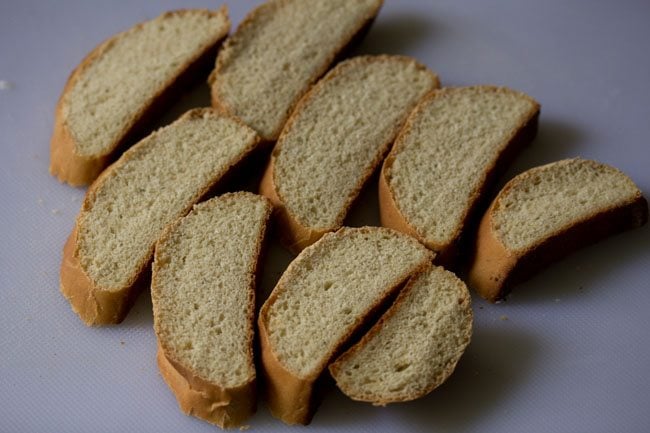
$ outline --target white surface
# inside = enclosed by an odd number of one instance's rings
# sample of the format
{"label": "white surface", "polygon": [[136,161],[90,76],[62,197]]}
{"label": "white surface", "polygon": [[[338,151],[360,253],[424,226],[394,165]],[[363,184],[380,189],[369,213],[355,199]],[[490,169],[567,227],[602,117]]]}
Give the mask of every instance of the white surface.
{"label": "white surface", "polygon": [[[150,301],[142,295],[123,325],[95,330],[84,327],[58,291],[58,270],[62,246],[71,228],[84,191],[60,184],[47,174],[49,146],[55,104],[69,72],[100,40],[165,10],[190,6],[180,0],[116,2],[71,0],[52,2],[0,2],[0,79],[8,84],[0,89],[0,400],[0,432],[213,432],[214,426],[181,414],[171,393],[157,373]],[[650,428],[650,330],[649,226],[613,238],[576,254],[517,289],[506,304],[489,305],[475,298],[476,325],[473,342],[451,379],[427,398],[382,409],[350,401],[334,389],[329,390],[310,428],[314,431],[555,432],[645,432]],[[388,1],[360,51],[412,54],[439,73],[445,85],[488,83],[512,86],[537,98],[543,105],[538,139],[518,158],[508,177],[534,165],[578,155],[612,164],[630,175],[647,194],[650,190],[648,146],[650,134],[650,58],[648,54],[650,3],[644,0],[623,2],[515,1]],[[351,222],[376,223],[375,187],[368,189]],[[289,428],[271,417],[263,404],[249,424],[257,431],[284,431]],[[289,256],[274,246],[264,285],[271,287]],[[208,104],[207,87],[201,85],[174,110],[177,114],[192,105]],[[238,23],[254,1],[229,1],[233,23]],[[215,2],[197,0],[191,6],[215,6]]]}

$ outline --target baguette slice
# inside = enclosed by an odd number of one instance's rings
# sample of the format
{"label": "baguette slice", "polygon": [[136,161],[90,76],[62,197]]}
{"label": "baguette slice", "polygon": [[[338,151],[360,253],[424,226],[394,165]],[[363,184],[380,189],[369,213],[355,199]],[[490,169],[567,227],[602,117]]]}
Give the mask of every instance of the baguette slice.
{"label": "baguette slice", "polygon": [[475,86],[459,88],[447,88],[435,91],[422,101],[408,119],[391,152],[384,162],[379,181],[380,216],[382,225],[410,234],[438,253],[439,263],[451,264],[458,252],[458,244],[464,229],[496,179],[522,147],[530,142],[536,134],[540,105],[527,95],[505,88],[490,86]]}
{"label": "baguette slice", "polygon": [[151,288],[154,317],[154,327],[158,342],[158,364],[163,377],[176,396],[183,412],[203,419],[224,428],[239,426],[254,413],[256,406],[256,375],[253,355],[255,280],[267,223],[272,209],[268,200],[250,193],[240,192],[221,196],[195,206],[189,214],[170,226],[156,245]]}
{"label": "baguette slice", "polygon": [[266,141],[275,141],[294,106],[300,98],[318,78],[324,74],[339,55],[350,45],[363,36],[378,13],[384,0],[270,0],[251,11],[232,36],[228,38],[218,56],[215,68],[209,79],[211,87],[213,106],[238,116]]}
{"label": "baguette slice", "polygon": [[372,313],[413,274],[428,267],[434,255],[411,237],[384,228],[363,227],[359,228],[343,228],[327,235],[305,250],[291,263],[262,307],[258,320],[268,403],[272,414],[288,424],[306,424],[310,422],[316,403],[312,395],[316,381],[333,358],[355,331],[359,329]]}
{"label": "baguette slice", "polygon": [[509,181],[495,199],[481,221],[478,234],[475,257],[469,273],[469,282],[481,296],[492,302],[502,299],[509,291],[513,285],[524,280],[550,263],[581,247],[622,231],[642,226],[648,220],[648,203],[631,179],[615,168],[593,161],[576,158],[556,162],[528,170]]}
{"label": "baguette slice", "polygon": [[284,243],[296,253],[316,241],[325,233],[334,231],[341,227],[348,212],[366,182],[381,162],[409,113],[424,95],[439,85],[437,76],[411,58],[381,55],[356,57],[341,63],[328,73],[301,101],[285,127],[270,160],[260,186],[260,193],[271,199],[277,212],[279,231]]}
{"label": "baguette slice", "polygon": [[260,139],[254,131],[236,119],[219,114],[211,109],[196,109],[188,112],[172,124],[158,130],[128,150],[97,179],[88,190],[74,228],[64,248],[60,279],[62,292],[83,321],[89,325],[113,324],[122,321],[140,289],[147,281],[147,268],[153,255],[155,242],[159,239],[166,225],[185,214],[236,164],[255,148]]}
{"label": "baguette slice", "polygon": [[428,270],[412,277],[391,307],[364,337],[329,366],[329,370],[341,390],[352,399],[369,402],[378,405],[413,400],[424,396],[443,383],[451,374],[471,339],[473,318],[469,293],[465,284],[452,273],[440,267],[433,266]]}
{"label": "baguette slice", "polygon": [[92,182],[107,165],[119,156],[119,152],[141,136],[148,122],[165,107],[167,102],[195,76],[199,75],[214,57],[218,46],[228,33],[230,25],[226,7],[217,11],[199,10],[184,10],[169,12],[112,37],[95,48],[71,74],[57,105],[51,147],[50,173],[63,181],[75,186],[86,185]]}

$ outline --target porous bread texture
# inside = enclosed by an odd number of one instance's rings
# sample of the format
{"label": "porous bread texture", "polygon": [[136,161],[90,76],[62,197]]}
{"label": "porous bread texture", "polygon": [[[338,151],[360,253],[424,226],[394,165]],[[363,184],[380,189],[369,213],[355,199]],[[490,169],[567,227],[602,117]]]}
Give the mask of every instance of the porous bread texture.
{"label": "porous bread texture", "polygon": [[356,57],[341,63],[328,73],[301,101],[285,127],[275,148],[260,191],[271,198],[285,216],[279,225],[283,236],[292,249],[299,250],[314,242],[323,234],[341,227],[350,208],[368,179],[379,165],[411,110],[425,94],[439,85],[437,76],[411,58],[381,55]]}
{"label": "porous bread texture", "polygon": [[[93,183],[85,198],[73,232],[75,243],[64,256],[61,274],[62,290],[82,319],[89,324],[119,323],[126,313],[125,306],[118,306],[118,301],[128,296],[153,254],[154,245],[161,235],[166,225],[183,215],[221,178],[237,163],[255,148],[259,140],[254,131],[237,120],[208,109],[195,109],[188,112],[172,124],[156,131],[126,152]],[[104,303],[101,298],[107,295],[98,292],[112,293],[111,300]],[[68,277],[73,274],[79,276],[74,281]]]}
{"label": "porous bread texture", "polygon": [[473,318],[469,293],[465,284],[452,273],[440,267],[433,266],[428,270],[412,277],[391,307],[364,337],[328,367],[340,389],[351,398],[380,405],[411,400],[424,396],[444,382],[451,374],[471,339]]}
{"label": "porous bread texture", "polygon": [[[221,390],[223,394],[208,398],[200,405],[191,405],[186,411],[223,427],[237,425],[255,411],[255,371],[253,352],[254,289],[257,265],[268,219],[272,209],[267,199],[250,193],[240,192],[221,196],[195,206],[191,212],[169,228],[156,245],[151,290],[154,315],[154,326],[160,349],[170,365],[187,372],[188,381],[195,377]],[[233,394],[228,391],[247,386],[250,390],[244,401],[232,401]],[[177,392],[172,380],[170,386],[184,408],[183,393]]]}
{"label": "porous bread texture", "polygon": [[[533,138],[539,112],[539,104],[527,95],[504,87],[486,86],[448,88],[434,91],[418,105],[407,121],[384,164],[381,175],[380,198],[382,224],[412,234],[443,257],[451,255],[476,205],[496,173],[498,162],[503,155],[524,144],[519,141]],[[532,133],[524,130],[532,128]]]}
{"label": "porous bread texture", "polygon": [[595,161],[577,158],[556,162],[531,169],[513,178],[496,197],[482,219],[479,227],[474,258],[468,275],[470,284],[483,297],[492,302],[502,299],[516,283],[523,281],[549,264],[584,246],[622,231],[638,227],[646,223],[648,218],[648,203],[631,179],[615,168]]}
{"label": "porous bread texture", "polygon": [[370,313],[376,308],[412,274],[426,268],[432,262],[433,254],[414,239],[386,228],[364,227],[360,228],[343,228],[336,232],[327,234],[313,245],[307,248],[290,264],[261,310],[258,320],[262,346],[262,360],[267,380],[267,390],[272,414],[288,423],[309,423],[313,409],[312,392],[313,384],[340,348],[361,325]]}
{"label": "porous bread texture", "polygon": [[101,155],[111,151],[115,145],[137,119],[138,115],[162,89],[169,85],[180,72],[203,51],[227,34],[229,25],[226,9],[216,13],[205,10],[188,10],[166,13],[150,21],[145,22],[116,36],[106,43],[84,70],[77,75],[74,83],[63,98],[63,115],[70,131],[77,144],[76,151],[80,156]]}
{"label": "porous bread texture", "polygon": [[610,166],[593,161],[577,158],[557,162],[532,169],[517,177],[497,197],[491,211],[493,232],[509,251],[519,251],[528,249],[554,233],[561,231],[566,227],[611,207],[618,207],[636,199],[641,193],[632,180],[620,171]]}
{"label": "porous bread texture", "polygon": [[215,69],[209,80],[212,90],[213,106],[223,109],[237,116],[258,132],[263,139],[273,141],[277,139],[284,124],[297,101],[326,70],[340,52],[363,30],[369,26],[381,7],[383,0],[269,0],[250,12],[232,36],[227,40],[218,56]]}

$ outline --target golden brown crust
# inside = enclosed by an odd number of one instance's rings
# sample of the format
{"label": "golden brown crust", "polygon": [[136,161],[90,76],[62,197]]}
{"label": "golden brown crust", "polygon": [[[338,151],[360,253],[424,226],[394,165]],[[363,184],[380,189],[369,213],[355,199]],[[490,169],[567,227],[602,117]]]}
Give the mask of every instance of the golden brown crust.
{"label": "golden brown crust", "polygon": [[[315,411],[317,403],[313,392],[317,382],[331,360],[338,354],[345,343],[350,340],[356,330],[361,329],[383,304],[386,299],[390,299],[395,293],[403,287],[403,283],[412,275],[428,268],[435,255],[430,251],[425,260],[410,272],[401,276],[393,287],[388,288],[383,298],[379,300],[357,319],[351,329],[330,353],[325,356],[325,360],[308,376],[302,377],[286,369],[275,352],[273,346],[269,340],[268,327],[268,311],[275,302],[280,294],[285,290],[282,277],[262,307],[258,316],[258,325],[261,347],[261,353],[266,399],[272,415],[288,424],[308,424],[311,420]],[[303,250],[300,254],[289,266],[284,274],[294,272],[298,258],[308,257],[318,253],[318,244],[334,234],[328,233],[317,242]],[[343,227],[335,233],[350,230],[362,230],[367,231],[382,230],[376,227],[365,227],[353,229]]]}
{"label": "golden brown crust", "polygon": [[[214,69],[207,80],[211,88],[211,96],[212,106],[218,110],[236,116],[236,112],[220,95],[220,90],[218,84],[218,77],[228,60],[232,48],[240,43],[241,34],[250,28],[256,26],[258,17],[268,12],[269,9],[278,9],[294,0],[270,0],[252,9],[241,22],[236,30],[225,42],[222,50],[217,57]],[[311,86],[321,77],[325,74],[333,63],[354,44],[359,42],[369,29],[383,4],[383,0],[379,0],[376,7],[360,22],[358,27],[346,38],[344,44],[332,53],[321,69],[316,72],[301,94],[297,96],[292,107],[287,108],[287,119],[296,110],[298,102],[309,91]],[[263,141],[272,142],[277,140],[283,128],[281,125],[271,136],[262,136]]]}
{"label": "golden brown crust", "polygon": [[197,417],[223,428],[228,428],[240,426],[256,412],[256,382],[254,376],[250,382],[235,388],[223,388],[205,381],[185,371],[166,357],[162,348],[158,344],[157,361],[162,377],[176,396],[179,406],[183,413]]}
{"label": "golden brown crust", "polygon": [[139,278],[134,285],[116,291],[100,290],[82,269],[79,259],[77,247],[77,228],[76,224],[64,247],[60,275],[60,290],[70,303],[73,310],[88,326],[93,326],[119,323],[123,320],[136,298],[140,290],[135,290],[134,286],[140,286],[143,280]]}
{"label": "golden brown crust", "polygon": [[[417,275],[413,275],[390,307],[379,320],[360,340],[341,355],[327,368],[337,383],[337,385],[346,395],[354,400],[368,402],[378,406],[384,406],[390,403],[410,401],[420,398],[428,394],[443,383],[453,373],[459,360],[460,356],[444,368],[426,388],[417,393],[407,393],[386,398],[380,396],[364,395],[349,389],[344,389],[339,379],[341,365],[363,348],[371,339],[381,332],[386,323],[398,310],[412,289]],[[467,326],[464,330],[464,338],[463,343],[465,348],[470,342],[472,333],[473,313],[471,306],[471,297],[466,287],[458,299],[458,304],[464,307],[464,312],[469,318]]]}
{"label": "golden brown crust", "polygon": [[[84,271],[80,263],[77,239],[78,229],[82,214],[92,209],[97,192],[112,175],[117,170],[133,155],[138,151],[144,140],[124,153],[121,158],[107,167],[91,185],[87,191],[73,231],[68,240],[64,249],[60,279],[61,291],[71,304],[73,309],[87,325],[92,326],[118,324],[124,319],[136,297],[149,279],[148,271],[150,263],[154,253],[154,245],[152,245],[148,254],[137,266],[137,270],[124,287],[110,289],[98,287]],[[250,144],[224,172],[215,175],[215,178],[192,198],[180,216],[185,215],[192,207],[196,203],[212,191],[221,179],[238,166],[245,157],[255,150],[261,140],[256,136]],[[206,116],[224,116],[210,108],[191,109],[174,122]],[[245,128],[250,129],[236,117],[228,118]]]}
{"label": "golden brown crust", "polygon": [[[175,77],[152,98],[149,104],[138,113],[134,113],[132,125],[121,134],[121,138],[102,154],[89,156],[79,154],[76,149],[77,144],[67,125],[64,110],[67,95],[83,72],[99,57],[105,53],[124,32],[118,33],[100,44],[91,51],[73,71],[69,77],[55,109],[55,120],[50,145],[51,154],[49,172],[62,182],[66,182],[72,186],[84,186],[91,183],[111,161],[115,160],[126,147],[141,138],[152,119],[160,113],[183,89],[186,84],[195,80],[207,69],[206,62],[213,58],[219,45],[227,35],[227,30],[201,52]],[[217,11],[199,10],[212,16],[223,15],[229,29],[230,25],[227,8],[223,6]],[[187,13],[188,9],[163,13],[163,17]],[[142,27],[145,23],[141,23],[134,26],[131,30]]]}
{"label": "golden brown crust", "polygon": [[[296,254],[319,239],[326,233],[335,231],[343,226],[344,220],[369,179],[382,162],[392,143],[392,138],[381,146],[382,150],[361,177],[359,182],[346,202],[333,225],[327,228],[317,228],[309,227],[301,222],[285,205],[286,199],[281,194],[277,187],[277,179],[274,168],[276,157],[281,152],[285,138],[291,131],[295,122],[303,109],[327,83],[348,69],[375,62],[399,61],[415,65],[418,70],[426,72],[431,76],[434,88],[439,87],[439,80],[437,75],[414,59],[406,56],[390,55],[370,55],[366,56],[358,56],[340,63],[330,71],[320,80],[301,98],[285,125],[275,146],[261,182],[259,192],[270,199],[276,208],[277,228],[282,242],[288,249]],[[396,136],[402,125],[398,125],[391,137]]]}
{"label": "golden brown crust", "polygon": [[[393,148],[384,161],[379,178],[379,195],[380,219],[382,226],[392,228],[415,237],[430,249],[437,252],[436,262],[447,267],[454,267],[458,254],[461,249],[462,235],[472,225],[487,195],[492,189],[498,177],[502,175],[517,154],[536,137],[540,106],[535,100],[520,92],[516,92],[532,102],[532,107],[527,116],[527,120],[515,131],[491,166],[485,168],[482,181],[478,189],[473,192],[459,226],[449,241],[442,244],[426,239],[401,211],[395,199],[395,194],[388,180],[391,175],[392,165],[394,161],[420,112],[434,99],[448,92],[453,92],[456,88],[444,88],[433,91],[423,98],[410,115],[395,141]],[[515,92],[510,89],[494,86],[478,86],[487,91],[498,92]]]}
{"label": "golden brown crust", "polygon": [[528,175],[528,171],[514,178],[506,185],[495,199],[481,221],[476,242],[474,258],[468,274],[469,285],[474,288],[480,296],[491,302],[495,302],[505,298],[513,286],[526,280],[550,264],[583,247],[620,232],[639,227],[648,221],[648,203],[639,190],[633,199],[626,203],[606,209],[587,217],[551,234],[532,247],[519,251],[509,251],[499,238],[493,227],[492,220],[494,209],[498,205],[500,198]]}

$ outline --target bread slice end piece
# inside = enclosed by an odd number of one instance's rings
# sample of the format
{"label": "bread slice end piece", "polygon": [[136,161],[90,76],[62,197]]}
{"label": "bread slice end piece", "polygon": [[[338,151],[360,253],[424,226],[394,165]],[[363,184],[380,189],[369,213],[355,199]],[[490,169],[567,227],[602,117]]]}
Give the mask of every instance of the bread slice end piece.
{"label": "bread slice end piece", "polygon": [[289,250],[296,255],[305,248],[318,240],[329,231],[315,229],[305,226],[295,219],[278,195],[274,180],[274,156],[272,155],[263,175],[259,189],[259,193],[269,199],[273,205],[274,211],[274,218],[277,222],[276,227],[279,234],[281,243]]}
{"label": "bread slice end piece", "polygon": [[[76,250],[77,240],[77,229],[76,224],[63,249],[63,257],[60,274],[60,291],[69,302],[73,310],[87,326],[97,326],[121,323],[137,297],[139,290],[133,290],[133,285],[118,291],[100,290],[91,280],[82,269]],[[144,285],[145,272],[134,285]]]}
{"label": "bread slice end piece", "polygon": [[230,428],[240,426],[256,412],[256,383],[254,378],[249,382],[235,388],[225,389],[205,381],[188,373],[183,372],[168,359],[159,343],[158,345],[157,361],[161,375],[176,397],[180,408],[187,415],[196,416],[222,428]]}

